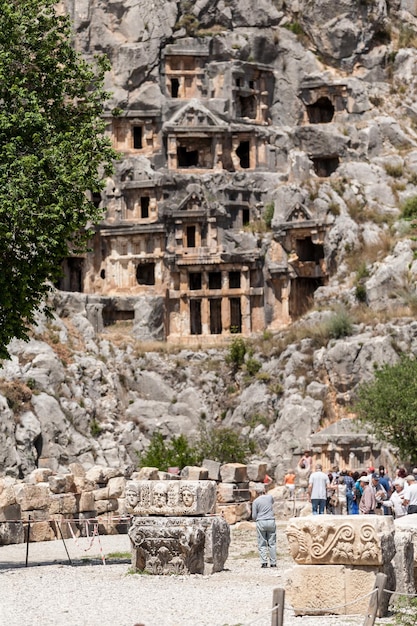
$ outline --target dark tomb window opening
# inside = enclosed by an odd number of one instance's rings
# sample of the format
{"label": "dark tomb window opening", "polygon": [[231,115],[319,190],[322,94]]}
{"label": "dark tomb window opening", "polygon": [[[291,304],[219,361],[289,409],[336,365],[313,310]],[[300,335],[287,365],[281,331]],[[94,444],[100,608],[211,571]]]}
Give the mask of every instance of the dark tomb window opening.
{"label": "dark tomb window opening", "polygon": [[199,272],[191,272],[189,275],[189,289],[192,290],[201,290],[202,286],[202,274]]}
{"label": "dark tomb window opening", "polygon": [[101,269],[100,272],[100,278],[104,280],[105,280],[106,274],[105,269]]}
{"label": "dark tomb window opening", "polygon": [[201,310],[201,300],[191,299],[190,302],[190,335],[202,335]]}
{"label": "dark tomb window opening", "polygon": [[248,209],[242,209],[242,225],[244,226],[248,226],[250,223],[250,210]]}
{"label": "dark tomb window opening", "polygon": [[222,281],[221,272],[209,272],[208,277],[208,288],[211,290],[216,290],[221,289],[222,285]]}
{"label": "dark tomb window opening", "polygon": [[248,169],[250,166],[250,141],[241,141],[236,151],[236,155],[238,156],[240,162],[240,166],[244,169]]}
{"label": "dark tomb window opening", "polygon": [[298,257],[300,261],[304,262],[308,262],[308,261],[317,263],[324,258],[324,248],[322,244],[314,244],[310,236],[305,238],[296,240],[296,252]]}
{"label": "dark tomb window opening", "polygon": [[310,123],[328,123],[332,122],[334,115],[335,110],[334,106],[328,97],[321,97],[314,103],[310,105],[306,105],[308,118]]}
{"label": "dark tomb window opening", "polygon": [[233,271],[229,272],[229,288],[232,289],[239,289],[241,286],[241,275],[239,271]]}
{"label": "dark tomb window opening", "polygon": [[199,162],[199,155],[198,150],[189,150],[184,146],[179,146],[177,149],[177,158],[179,167],[194,167],[198,166]]}
{"label": "dark tomb window opening", "polygon": [[314,170],[317,176],[324,178],[329,176],[336,171],[339,165],[339,157],[313,157],[312,159]]}
{"label": "dark tomb window opening", "polygon": [[141,218],[144,219],[149,217],[149,210],[150,198],[147,196],[141,196],[140,198]]}
{"label": "dark tomb window opening", "polygon": [[240,298],[229,298],[230,308],[230,333],[242,333],[241,301]]}
{"label": "dark tomb window opening", "polygon": [[222,325],[221,306],[222,302],[220,298],[210,299],[210,334],[222,334]]}
{"label": "dark tomb window opening", "polygon": [[257,113],[257,101],[254,95],[248,96],[239,96],[238,101],[238,108],[237,117],[243,117],[252,119],[256,119]]}
{"label": "dark tomb window opening", "polygon": [[143,127],[141,126],[134,126],[133,129],[133,148],[136,149],[142,149],[143,145]]}
{"label": "dark tomb window opening", "polygon": [[261,269],[252,269],[254,270],[250,270],[250,287],[253,288],[259,288],[263,286],[263,274]]}
{"label": "dark tomb window opening", "polygon": [[97,208],[99,208],[101,201],[101,195],[99,192],[95,192],[93,193],[92,194],[92,201],[93,205]]}
{"label": "dark tomb window opening", "polygon": [[138,264],[136,272],[136,277],[138,284],[143,285],[155,285],[155,263],[146,263],[142,264]]}
{"label": "dark tomb window opening", "polygon": [[236,77],[235,83],[237,87],[241,87],[241,79],[239,76],[237,79]]}
{"label": "dark tomb window opening", "polygon": [[79,258],[68,258],[67,265],[69,273],[69,292],[83,292],[83,274],[84,260]]}
{"label": "dark tomb window opening", "polygon": [[174,98],[178,98],[179,96],[179,82],[178,78],[171,78],[170,82],[171,88],[171,97]]}
{"label": "dark tomb window opening", "polygon": [[193,224],[192,226],[187,226],[186,229],[186,247],[191,248],[195,248],[196,246],[196,228]]}

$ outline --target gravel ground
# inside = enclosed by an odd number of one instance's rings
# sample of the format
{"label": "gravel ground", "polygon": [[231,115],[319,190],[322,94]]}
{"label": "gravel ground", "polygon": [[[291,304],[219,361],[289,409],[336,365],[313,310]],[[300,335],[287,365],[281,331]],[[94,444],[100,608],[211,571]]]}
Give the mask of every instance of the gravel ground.
{"label": "gravel ground", "polygon": [[[278,569],[261,569],[257,553],[254,524],[244,523],[232,528],[232,539],[225,571],[208,576],[197,575],[179,576],[156,576],[132,574],[127,554],[130,549],[128,535],[101,537],[102,552],[106,557],[106,566],[102,563],[100,548],[96,539],[90,551],[84,552],[88,540],[80,539],[77,546],[72,539],[65,542],[72,562],[71,567],[62,541],[29,544],[28,567],[25,567],[26,548],[24,544],[0,547],[0,626],[7,626],[133,626],[139,623],[148,626],[270,626],[273,588],[285,587],[286,574],[291,570],[292,562],[288,554],[284,533],[285,523],[279,525],[278,540]],[[343,616],[296,617],[289,606],[284,613],[284,626],[358,626],[363,624],[364,616]],[[377,619],[376,624],[392,624],[392,618]]]}

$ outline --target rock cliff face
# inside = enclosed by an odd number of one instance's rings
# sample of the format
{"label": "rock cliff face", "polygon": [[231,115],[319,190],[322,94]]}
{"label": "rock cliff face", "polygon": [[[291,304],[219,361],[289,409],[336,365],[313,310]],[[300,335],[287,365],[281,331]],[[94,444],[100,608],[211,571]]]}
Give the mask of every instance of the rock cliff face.
{"label": "rock cliff face", "polygon": [[[168,437],[183,432],[195,437],[201,421],[233,427],[257,443],[258,453],[278,476],[308,447],[332,462],[352,466],[352,448],[357,466],[371,458],[390,459],[378,446],[365,450],[346,419],[357,384],[372,377],[375,365],[396,360],[400,352],[416,352],[417,325],[414,321],[416,265],[413,226],[402,218],[401,207],[417,198],[416,70],[417,10],[414,2],[377,0],[332,2],[325,0],[199,2],[67,0],[60,5],[73,19],[76,47],[88,57],[105,51],[113,67],[107,77],[109,131],[123,155],[100,200],[107,212],[93,252],[82,271],[84,293],[67,293],[79,267],[73,264],[62,291],[54,293],[51,300],[57,314],[51,323],[41,314],[30,343],[11,342],[11,359],[0,372],[0,471],[23,477],[39,464],[61,469],[75,460],[88,465],[132,466],[156,429]],[[184,337],[184,319],[191,322],[191,334],[204,336],[205,313],[181,309],[188,296],[174,282],[185,283],[186,251],[177,252],[184,237],[198,237],[200,225],[206,258],[197,262],[223,264],[232,291],[254,280],[242,296],[252,303],[249,313],[230,317],[227,327],[208,324],[208,334],[231,334],[234,319],[240,320],[260,368],[255,374],[246,367],[236,373],[225,361],[227,348],[174,348]],[[327,329],[343,305],[354,323],[351,336],[334,340]],[[128,241],[141,252],[124,253],[125,215],[131,209],[138,212],[137,240]],[[122,295],[117,318],[134,321],[103,328],[103,311],[117,292]],[[334,421],[344,425],[333,448],[313,437]],[[168,240],[150,250],[139,238],[162,232],[163,223]],[[194,232],[178,229],[182,208],[197,220]],[[123,268],[134,266],[140,295],[134,289]],[[142,341],[167,337],[172,343],[151,347]],[[197,135],[183,121],[201,119]],[[240,218],[230,218],[238,190]],[[139,189],[140,202],[138,208],[128,195]],[[207,237],[200,213],[210,217]],[[311,303],[316,309],[295,322]],[[203,301],[211,295],[194,284]],[[267,207],[274,209],[268,224],[265,218]],[[254,227],[244,229],[245,215]],[[265,87],[257,90],[254,77]]]}

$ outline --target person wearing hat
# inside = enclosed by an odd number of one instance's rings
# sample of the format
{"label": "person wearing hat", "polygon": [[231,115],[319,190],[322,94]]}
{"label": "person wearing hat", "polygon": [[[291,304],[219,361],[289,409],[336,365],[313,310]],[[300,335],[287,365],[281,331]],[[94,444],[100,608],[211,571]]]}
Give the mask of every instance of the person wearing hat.
{"label": "person wearing hat", "polygon": [[360,486],[362,487],[363,491],[359,506],[359,510],[360,514],[374,514],[376,507],[376,501],[375,492],[372,485],[370,484],[371,476],[362,476],[359,478]]}
{"label": "person wearing hat", "polygon": [[404,506],[407,507],[407,514],[412,514],[417,513],[417,483],[414,475],[413,474],[406,476],[406,481],[404,489]]}
{"label": "person wearing hat", "polygon": [[394,490],[389,499],[381,502],[385,510],[393,511],[392,512],[395,518],[400,518],[407,514],[407,508],[404,504],[404,479],[398,478],[393,481],[393,486]]}

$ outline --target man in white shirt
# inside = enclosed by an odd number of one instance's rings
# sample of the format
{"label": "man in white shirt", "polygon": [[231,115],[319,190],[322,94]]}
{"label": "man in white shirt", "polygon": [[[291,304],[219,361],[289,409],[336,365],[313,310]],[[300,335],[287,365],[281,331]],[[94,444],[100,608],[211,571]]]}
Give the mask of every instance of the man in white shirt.
{"label": "man in white shirt", "polygon": [[311,501],[313,515],[324,514],[326,505],[327,493],[327,488],[330,483],[328,475],[322,471],[322,464],[316,464],[314,473],[312,472],[309,478],[308,493],[310,503]]}
{"label": "man in white shirt", "polygon": [[417,513],[417,483],[413,474],[406,477],[404,489],[404,496],[403,503],[406,508],[407,506],[407,514]]}

